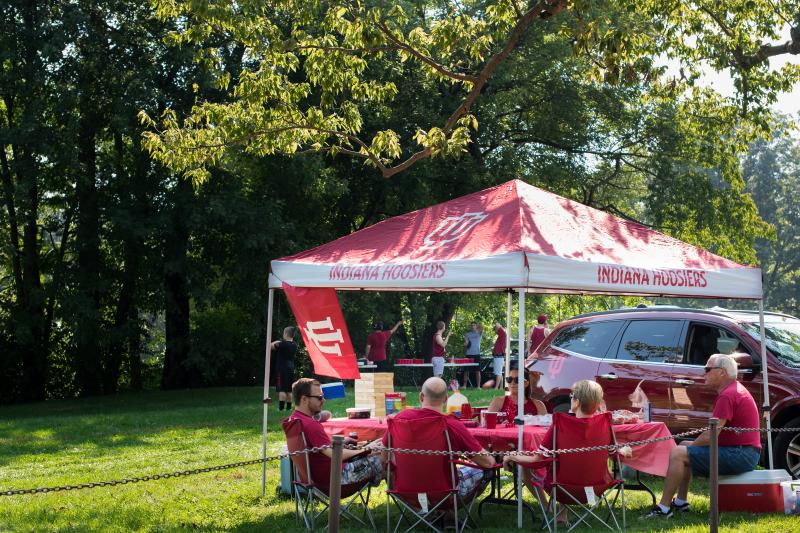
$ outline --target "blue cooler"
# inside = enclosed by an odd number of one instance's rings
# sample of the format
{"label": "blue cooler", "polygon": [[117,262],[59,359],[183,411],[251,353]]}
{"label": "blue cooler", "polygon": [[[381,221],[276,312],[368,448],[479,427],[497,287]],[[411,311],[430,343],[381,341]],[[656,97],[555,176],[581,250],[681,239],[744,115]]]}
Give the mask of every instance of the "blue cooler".
{"label": "blue cooler", "polygon": [[[280,459],[280,477],[279,492],[286,495],[292,495],[293,474],[291,458],[287,456],[282,456]],[[284,444],[281,451],[282,455],[288,453],[288,448]]]}
{"label": "blue cooler", "polygon": [[345,398],[346,396],[343,382],[335,382],[321,385],[322,393],[326,400],[341,398]]}

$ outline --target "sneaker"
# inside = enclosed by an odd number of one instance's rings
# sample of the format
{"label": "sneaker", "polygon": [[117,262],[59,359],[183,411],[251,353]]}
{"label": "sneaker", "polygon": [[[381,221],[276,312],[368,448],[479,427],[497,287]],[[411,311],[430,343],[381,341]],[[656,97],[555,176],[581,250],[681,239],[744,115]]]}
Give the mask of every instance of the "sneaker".
{"label": "sneaker", "polygon": [[690,505],[688,501],[680,505],[676,504],[674,498],[671,503],[671,510],[675,512],[690,512]]}
{"label": "sneaker", "polygon": [[672,509],[666,512],[664,512],[657,504],[650,512],[642,517],[644,519],[666,518],[670,518],[674,515]]}

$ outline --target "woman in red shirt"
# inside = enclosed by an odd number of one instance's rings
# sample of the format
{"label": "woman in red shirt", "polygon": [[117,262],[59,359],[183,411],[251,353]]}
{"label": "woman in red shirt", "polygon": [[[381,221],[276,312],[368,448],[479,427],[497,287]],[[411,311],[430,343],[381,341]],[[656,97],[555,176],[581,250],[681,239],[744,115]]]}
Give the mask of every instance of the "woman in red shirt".
{"label": "woman in red shirt", "polygon": [[[519,399],[518,390],[519,370],[516,368],[511,368],[505,380],[510,394],[494,398],[489,405],[489,411],[496,412],[505,412],[507,417],[507,421],[512,422],[517,415]],[[531,389],[527,369],[524,373],[524,392],[525,396],[524,407],[524,414],[531,415],[539,415],[548,413],[544,403],[531,397]]]}

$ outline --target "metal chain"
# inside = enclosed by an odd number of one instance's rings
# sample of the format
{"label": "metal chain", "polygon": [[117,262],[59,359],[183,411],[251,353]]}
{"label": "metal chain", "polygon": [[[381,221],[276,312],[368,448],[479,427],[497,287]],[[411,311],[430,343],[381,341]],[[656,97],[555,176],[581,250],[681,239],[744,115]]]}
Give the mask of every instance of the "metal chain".
{"label": "metal chain", "polygon": [[723,426],[720,430],[729,431],[733,431],[737,433],[750,432],[760,432],[764,433],[769,432],[800,432],[800,427],[790,428],[785,427],[783,428],[753,428],[731,427]]}
{"label": "metal chain", "polygon": [[[406,454],[473,457],[478,456],[524,456],[543,455],[550,456],[583,453],[605,450],[613,452],[624,446],[633,447],[681,438],[702,433],[711,428],[705,427],[673,435],[612,445],[604,445],[555,450],[542,449],[533,451],[518,450],[503,452],[479,451],[481,452],[463,451],[425,450],[409,448],[395,448],[389,449],[382,446],[371,446],[345,445],[346,450],[368,450],[376,452],[388,452]],[[156,474],[118,480],[85,483],[83,484],[0,491],[0,497],[8,496],[56,492],[128,484],[187,476],[265,463],[296,455],[319,452],[333,447],[330,445],[324,445],[264,458],[221,465],[160,474]],[[723,427],[723,431],[746,432],[800,432],[800,428],[757,428]]]}
{"label": "metal chain", "polygon": [[278,460],[282,458],[309,453],[317,453],[332,446],[326,445],[286,453],[261,459],[257,459],[216,466],[200,468],[160,474],[156,474],[118,480],[95,482],[73,485],[0,491],[0,497],[8,496],[57,492],[109,486],[113,486],[180,477],[253,465]]}

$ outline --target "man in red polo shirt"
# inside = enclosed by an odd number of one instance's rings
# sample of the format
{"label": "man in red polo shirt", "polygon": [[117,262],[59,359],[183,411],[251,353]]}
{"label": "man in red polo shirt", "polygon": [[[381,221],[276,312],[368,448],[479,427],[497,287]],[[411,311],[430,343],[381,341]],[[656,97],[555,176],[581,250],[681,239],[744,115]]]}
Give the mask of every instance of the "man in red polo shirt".
{"label": "man in red polo shirt", "polygon": [[[447,387],[445,381],[438,377],[431,377],[424,382],[419,396],[420,408],[406,409],[396,415],[396,419],[412,420],[437,416],[444,417],[452,449],[456,451],[473,452],[485,452],[481,445],[469,432],[460,420],[453,416],[446,416],[442,412],[447,400]],[[478,486],[481,492],[485,486],[479,487],[484,479],[484,469],[463,466],[458,468],[459,484],[459,494],[463,497],[473,493]],[[486,469],[494,467],[495,462],[491,455],[477,455],[470,458],[475,464]],[[382,443],[384,447],[388,446],[388,433],[383,436]]]}
{"label": "man in red polo shirt", "polygon": [[390,330],[383,330],[383,322],[377,321],[373,323],[373,332],[368,337],[365,353],[365,357],[369,360],[375,363],[379,372],[386,372],[389,370],[387,361],[386,346],[390,337],[395,333],[403,321],[399,320]]}
{"label": "man in red polo shirt", "polygon": [[[726,426],[734,428],[760,428],[759,411],[752,396],[737,380],[738,364],[729,355],[715,354],[710,357],[705,366],[705,383],[718,392],[712,416],[719,419],[719,428]],[[689,511],[688,490],[692,475],[708,476],[710,461],[710,432],[707,430],[690,443],[683,443],[672,450],[661,502],[645,517],[650,518],[669,518],[677,511]],[[760,432],[752,431],[739,433],[732,431],[718,431],[719,452],[718,459],[718,470],[720,475],[734,475],[754,470],[759,460],[761,452]]]}
{"label": "man in red polo shirt", "polygon": [[[320,412],[325,401],[319,381],[308,378],[301,378],[292,385],[292,395],[296,407],[289,419],[299,420],[309,448],[330,445],[331,440],[320,423],[312,417]],[[363,456],[366,452],[360,450],[342,449],[343,466],[341,481],[342,486],[370,480],[373,485],[379,485],[385,472],[379,454]],[[313,482],[326,486],[330,477],[332,451],[329,447],[319,452],[309,454],[310,475]]]}

